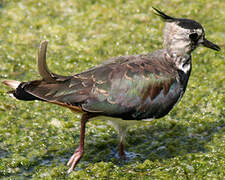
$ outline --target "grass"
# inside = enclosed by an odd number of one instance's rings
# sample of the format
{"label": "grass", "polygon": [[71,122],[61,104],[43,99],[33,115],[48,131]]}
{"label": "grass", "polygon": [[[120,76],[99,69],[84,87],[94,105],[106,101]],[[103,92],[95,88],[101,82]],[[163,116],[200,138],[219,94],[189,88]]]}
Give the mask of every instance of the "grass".
{"label": "grass", "polygon": [[199,0],[195,1],[179,0],[153,2],[145,0],[134,0],[130,1],[118,0],[105,1],[101,0],[76,0],[72,1],[54,0],[3,0],[0,9],[0,79],[14,79],[22,81],[26,81],[40,78],[37,72],[36,58],[37,50],[41,41],[45,39],[49,40],[48,57],[48,63],[52,71],[59,74],[67,75],[80,72],[98,64],[108,58],[128,54],[138,54],[150,52],[162,47],[162,32],[164,23],[152,13],[152,6],[159,8],[170,15],[198,20],[205,27],[207,38],[220,46],[222,50],[217,52],[201,47],[193,53],[193,69],[186,92],[182,100],[166,117],[150,122],[134,125],[128,132],[126,140],[126,151],[135,155],[126,161],[120,161],[117,157],[117,132],[110,126],[103,121],[97,120],[88,123],[86,135],[85,154],[75,171],[68,175],[66,163],[79,143],[79,115],[73,114],[67,109],[41,102],[23,102],[12,99],[5,92],[10,89],[0,84],[0,177],[7,179],[96,179],[225,179],[225,60],[224,43],[225,1]]}

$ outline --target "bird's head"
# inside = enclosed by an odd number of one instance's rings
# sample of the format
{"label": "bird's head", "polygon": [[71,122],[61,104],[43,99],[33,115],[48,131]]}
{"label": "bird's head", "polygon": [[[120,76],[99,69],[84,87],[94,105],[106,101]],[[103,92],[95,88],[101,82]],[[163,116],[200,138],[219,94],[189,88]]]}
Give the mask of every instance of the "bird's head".
{"label": "bird's head", "polygon": [[201,24],[193,20],[189,19],[176,18],[169,16],[155,8],[152,8],[155,10],[155,14],[159,16],[165,21],[164,36],[164,48],[168,49],[170,53],[174,53],[177,55],[190,55],[193,50],[200,45],[202,45],[208,48],[218,51],[221,50],[219,46],[209,41],[205,38],[205,32]]}

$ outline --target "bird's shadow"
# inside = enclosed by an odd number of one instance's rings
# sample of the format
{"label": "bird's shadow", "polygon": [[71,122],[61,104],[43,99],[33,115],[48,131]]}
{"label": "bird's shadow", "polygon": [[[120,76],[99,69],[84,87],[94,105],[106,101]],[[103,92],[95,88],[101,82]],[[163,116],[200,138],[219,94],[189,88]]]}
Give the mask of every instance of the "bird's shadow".
{"label": "bird's shadow", "polygon": [[135,161],[142,162],[148,159],[151,161],[176,157],[177,156],[184,156],[189,153],[196,153],[200,152],[205,153],[210,150],[206,147],[207,143],[210,143],[215,133],[219,133],[223,131],[225,126],[225,120],[221,120],[216,122],[208,122],[203,124],[194,122],[189,122],[188,125],[182,125],[178,123],[174,122],[162,123],[158,123],[141,126],[137,126],[131,127],[127,133],[125,147],[127,158],[124,162],[118,158],[118,140],[116,136],[116,130],[111,137],[102,139],[100,138],[87,137],[86,148],[85,146],[86,151],[84,156],[82,160],[86,162],[85,164],[92,163],[96,163],[101,161],[108,162],[112,162],[118,165],[124,166],[123,165],[132,163]]}
{"label": "bird's shadow", "polygon": [[[185,125],[172,121],[166,121],[166,123],[162,121],[156,121],[154,124],[150,123],[143,125],[136,125],[131,127],[127,133],[125,147],[127,158],[126,160],[121,160],[118,156],[118,143],[117,132],[112,130],[111,132],[104,136],[100,135],[87,134],[85,141],[85,152],[83,157],[75,169],[79,171],[86,168],[90,163],[94,164],[102,161],[105,162],[112,162],[118,166],[122,166],[136,162],[142,163],[147,159],[151,161],[166,159],[178,156],[184,156],[189,153],[199,153],[197,152],[207,153],[208,149],[206,144],[211,142],[215,134],[224,131],[225,125],[225,121],[223,120],[213,122],[208,122],[203,124],[195,122],[190,122]],[[66,164],[76,147],[74,147],[74,143],[71,143],[71,146],[62,153],[47,157],[47,161],[44,159],[45,164],[51,164],[54,159],[58,159],[61,163]],[[79,134],[77,133],[74,137],[75,146],[79,146]],[[107,125],[104,129],[108,129]],[[39,162],[43,165],[42,161]]]}

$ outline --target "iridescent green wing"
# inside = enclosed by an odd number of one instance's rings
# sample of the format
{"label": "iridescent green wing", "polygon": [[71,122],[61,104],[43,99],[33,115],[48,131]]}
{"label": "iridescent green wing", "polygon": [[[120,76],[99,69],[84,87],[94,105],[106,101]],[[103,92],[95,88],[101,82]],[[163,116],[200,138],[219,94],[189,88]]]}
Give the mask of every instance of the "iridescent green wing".
{"label": "iridescent green wing", "polygon": [[94,83],[93,84],[89,97],[81,107],[86,111],[93,112],[97,112],[101,113],[105,115],[115,116],[119,116],[122,114],[130,113],[135,111],[144,103],[146,99],[150,97],[151,100],[153,100],[163,92],[163,95],[166,96],[170,88],[176,81],[176,73],[174,69],[163,61],[157,61],[157,58],[152,58],[147,56],[141,55],[143,56],[130,56],[127,61],[118,62],[114,64],[109,64],[98,69],[95,69],[88,73],[81,74],[82,77],[92,77]]}
{"label": "iridescent green wing", "polygon": [[52,82],[51,83],[43,81],[36,81],[30,82],[30,85],[26,85],[26,90],[37,97],[46,101],[69,107],[78,107],[84,111],[100,113],[106,115],[117,116],[134,111],[145,102],[145,99],[149,98],[153,100],[162,93],[166,96],[170,88],[175,83],[176,77],[176,73],[168,61],[163,61],[163,57],[148,55],[139,55],[137,56],[122,56],[108,61],[99,66],[79,74],[69,77],[64,80]]}

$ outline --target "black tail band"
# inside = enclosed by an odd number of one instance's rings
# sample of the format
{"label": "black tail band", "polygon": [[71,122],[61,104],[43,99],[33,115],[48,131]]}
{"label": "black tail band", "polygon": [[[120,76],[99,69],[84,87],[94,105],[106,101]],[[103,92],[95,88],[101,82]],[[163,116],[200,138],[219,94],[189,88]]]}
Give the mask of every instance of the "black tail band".
{"label": "black tail band", "polygon": [[43,100],[33,95],[28,92],[26,92],[25,87],[26,87],[26,83],[24,82],[22,82],[13,93],[14,97],[18,99],[19,100],[29,101],[36,100]]}

